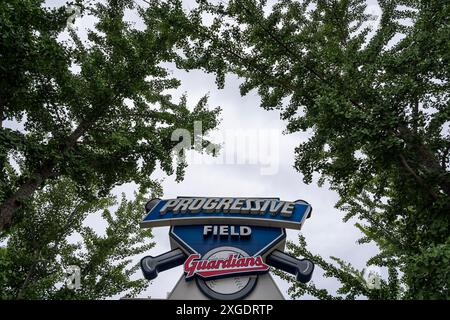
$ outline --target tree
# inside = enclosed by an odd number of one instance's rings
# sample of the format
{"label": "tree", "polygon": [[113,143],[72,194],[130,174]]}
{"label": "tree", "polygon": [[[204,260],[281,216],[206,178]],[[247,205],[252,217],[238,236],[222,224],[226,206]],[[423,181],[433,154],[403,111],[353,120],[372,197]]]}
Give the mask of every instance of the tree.
{"label": "tree", "polygon": [[[27,215],[11,232],[4,247],[0,247],[0,299],[100,299],[119,294],[134,296],[146,288],[149,282],[144,279],[132,280],[132,276],[140,265],[131,263],[133,256],[140,255],[154,246],[154,242],[149,241],[152,237],[151,229],[140,229],[139,224],[142,217],[142,209],[146,200],[143,194],[137,194],[133,201],[127,201],[124,195],[118,204],[112,196],[86,202],[79,197],[76,184],[68,179],[59,179],[51,182],[34,194],[32,201],[27,202]],[[70,289],[65,284],[67,268],[72,265],[80,267],[80,289]],[[100,235],[86,224],[87,215],[100,214],[107,224],[104,235]],[[108,208],[117,204],[117,209],[113,212]]]}
{"label": "tree", "polygon": [[[265,1],[232,0],[226,3],[212,4],[207,1],[199,1],[199,6],[185,15],[185,30],[191,30],[191,36],[184,41],[185,58],[178,58],[178,65],[187,69],[200,68],[216,74],[218,86],[224,86],[225,73],[234,73],[243,79],[241,95],[256,89],[261,97],[261,108],[280,110],[281,118],[287,121],[287,133],[307,131],[312,134],[310,139],[296,148],[295,168],[302,174],[304,182],[311,183],[315,172],[319,175],[319,185],[327,181],[340,197],[337,207],[347,212],[345,220],[356,217],[364,237],[360,242],[375,241],[381,252],[367,263],[388,267],[392,276],[397,274],[405,291],[402,298],[448,298],[450,278],[450,186],[449,157],[450,143],[448,125],[450,119],[449,82],[450,75],[448,41],[450,33],[450,5],[444,1],[378,0],[382,12],[379,27],[371,29],[365,0],[301,1],[282,0],[269,7]],[[211,25],[201,24],[204,13],[214,18]],[[355,288],[355,282],[339,277],[345,287]],[[375,297],[362,290],[357,293]],[[352,289],[345,290],[353,296]]]}
{"label": "tree", "polygon": [[324,271],[324,277],[333,278],[339,282],[340,286],[335,294],[326,289],[317,288],[314,282],[304,283],[297,282],[294,277],[279,270],[273,270],[274,273],[291,284],[288,291],[291,297],[295,299],[307,294],[322,300],[351,300],[362,297],[374,300],[379,300],[398,299],[403,297],[405,289],[398,277],[397,264],[391,261],[386,264],[389,276],[387,280],[382,279],[380,274],[375,274],[374,283],[370,283],[370,274],[366,269],[360,270],[355,269],[352,265],[336,257],[330,257],[332,261],[327,261],[320,256],[312,253],[308,250],[305,238],[299,234],[299,243],[296,244],[290,241],[287,242],[287,248],[289,253],[295,256],[308,258],[315,263],[315,265]]}
{"label": "tree", "polygon": [[[42,1],[7,0],[0,3],[0,150],[0,231],[4,231],[22,219],[24,206],[30,197],[52,179],[67,177],[76,183],[79,195],[89,202],[106,195],[113,186],[134,181],[144,190],[154,184],[150,177],[158,164],[167,174],[174,174],[171,151],[177,142],[171,140],[171,132],[178,127],[193,131],[194,121],[201,121],[205,132],[217,126],[219,109],[208,110],[206,96],[192,109],[187,106],[185,97],[176,104],[164,90],[176,88],[179,84],[178,80],[170,77],[162,63],[173,61],[176,56],[176,43],[185,37],[183,29],[179,28],[176,15],[168,15],[168,6],[155,2],[145,8],[137,6],[132,0],[115,0],[84,6],[77,1],[83,13],[97,20],[94,29],[87,31],[87,39],[82,39],[75,30],[69,30],[68,39],[61,41],[69,16],[64,7],[53,9],[45,8]],[[126,10],[133,10],[144,22],[145,30],[135,28],[123,18]],[[180,162],[176,168],[177,180],[182,179],[186,163]],[[6,120],[21,124],[24,129],[20,130],[5,126]]]}

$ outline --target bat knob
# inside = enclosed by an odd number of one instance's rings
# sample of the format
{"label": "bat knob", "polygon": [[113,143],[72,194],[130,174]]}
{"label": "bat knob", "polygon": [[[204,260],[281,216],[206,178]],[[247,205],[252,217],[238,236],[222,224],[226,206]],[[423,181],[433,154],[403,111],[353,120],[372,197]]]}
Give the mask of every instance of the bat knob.
{"label": "bat knob", "polygon": [[144,276],[147,280],[151,280],[155,279],[158,275],[158,269],[157,271],[158,264],[158,260],[151,256],[147,256],[143,258],[142,258],[140,262],[141,268]]}
{"label": "bat knob", "polygon": [[300,282],[305,283],[309,282],[311,280],[314,269],[314,263],[311,261],[307,259],[302,259],[298,261],[296,268],[296,272],[295,277],[296,275],[296,280]]}

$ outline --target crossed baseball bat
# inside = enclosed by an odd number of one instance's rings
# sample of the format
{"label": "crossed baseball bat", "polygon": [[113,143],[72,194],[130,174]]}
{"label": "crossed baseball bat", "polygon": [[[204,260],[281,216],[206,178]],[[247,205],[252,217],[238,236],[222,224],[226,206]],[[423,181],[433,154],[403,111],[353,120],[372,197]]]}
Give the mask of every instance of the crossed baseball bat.
{"label": "crossed baseball bat", "polygon": [[[275,250],[266,257],[266,264],[273,267],[289,273],[295,276],[297,281],[304,283],[310,281],[314,269],[314,265],[309,259],[298,259],[290,255],[278,250]],[[158,273],[178,266],[183,264],[187,257],[187,256],[181,249],[177,248],[157,256],[147,256],[141,259],[140,263],[143,274],[146,279],[151,280],[155,279],[158,275]]]}

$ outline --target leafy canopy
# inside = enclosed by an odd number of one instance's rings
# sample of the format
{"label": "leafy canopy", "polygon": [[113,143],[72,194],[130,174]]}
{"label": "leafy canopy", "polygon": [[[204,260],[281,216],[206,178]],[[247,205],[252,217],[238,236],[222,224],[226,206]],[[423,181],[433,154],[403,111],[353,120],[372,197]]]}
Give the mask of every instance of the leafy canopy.
{"label": "leafy canopy", "polygon": [[[76,183],[67,179],[62,179],[52,182],[36,193],[28,204],[27,217],[16,226],[6,240],[6,245],[0,248],[0,299],[101,299],[118,295],[135,296],[147,287],[149,281],[133,275],[140,268],[133,258],[144,253],[153,247],[155,243],[148,241],[153,237],[150,229],[140,229],[139,224],[142,217],[142,209],[146,200],[143,194],[136,194],[134,200],[129,201],[124,197],[118,202],[112,197],[107,197],[88,202],[78,197]],[[66,284],[70,265],[80,267],[80,289],[70,289]],[[98,233],[100,228],[96,226],[96,232],[88,222],[87,217],[91,217],[99,215],[107,226],[102,233]]]}
{"label": "leafy canopy", "polygon": [[[43,6],[43,1],[6,0],[0,3],[0,114],[2,121],[0,125],[0,230],[14,223],[13,218],[30,196],[50,179],[66,176],[76,183],[79,193],[89,202],[93,197],[106,195],[113,186],[134,181],[144,190],[155,185],[150,176],[159,165],[168,175],[176,172],[178,181],[182,178],[186,164],[181,162],[174,169],[171,151],[177,142],[171,140],[171,133],[179,127],[193,131],[194,121],[202,121],[202,127],[207,131],[217,126],[219,108],[208,110],[206,95],[192,108],[188,107],[184,96],[179,102],[173,102],[166,90],[178,88],[179,81],[171,77],[165,66],[177,57],[177,43],[186,37],[184,29],[177,27],[177,11],[168,14],[169,6],[157,2],[145,7],[137,6],[134,1],[114,0],[93,4],[77,2],[85,16],[95,21],[94,28],[85,30],[86,34],[65,28],[70,14],[63,7],[51,9]],[[143,23],[143,28],[134,27],[124,16],[131,10]]]}
{"label": "leafy canopy", "polygon": [[[186,58],[178,59],[179,66],[189,69],[199,68],[216,74],[219,87],[224,85],[225,74],[234,72],[244,80],[240,90],[243,95],[255,89],[261,97],[261,107],[268,110],[278,109],[287,124],[286,133],[301,131],[311,133],[311,138],[297,147],[294,166],[303,176],[305,183],[311,183],[318,175],[320,185],[326,181],[341,195],[337,207],[347,212],[345,220],[355,217],[361,222],[358,226],[365,236],[360,242],[375,241],[380,249],[380,254],[370,260],[369,264],[389,267],[392,284],[400,292],[399,281],[405,289],[403,298],[448,298],[450,278],[450,171],[450,143],[448,126],[450,118],[449,85],[450,70],[449,66],[450,6],[446,1],[384,0],[377,1],[381,11],[378,27],[373,27],[365,0],[305,1],[282,0],[270,5],[266,1],[246,0],[233,0],[225,2],[198,1],[198,7],[186,13],[186,28],[194,30],[184,44]],[[357,287],[350,279],[339,278],[344,287]],[[207,14],[212,24],[205,24],[202,19]],[[375,297],[362,289],[357,294]],[[389,297],[398,297],[393,292]]]}

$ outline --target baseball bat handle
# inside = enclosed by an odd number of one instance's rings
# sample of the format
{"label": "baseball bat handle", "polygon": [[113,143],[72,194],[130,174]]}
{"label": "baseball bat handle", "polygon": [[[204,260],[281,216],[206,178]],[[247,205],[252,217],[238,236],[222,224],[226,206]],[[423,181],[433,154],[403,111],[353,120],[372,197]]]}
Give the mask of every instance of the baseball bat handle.
{"label": "baseball bat handle", "polygon": [[278,250],[276,250],[266,257],[266,263],[271,266],[281,270],[289,273],[295,276],[297,281],[304,283],[310,282],[314,269],[314,263],[308,259],[298,259],[290,255]]}
{"label": "baseball bat handle", "polygon": [[151,256],[147,256],[141,259],[140,263],[141,269],[146,279],[151,280],[155,279],[158,275],[158,273],[178,266],[184,263],[186,259],[186,254],[180,249],[178,248],[162,254],[155,257]]}

